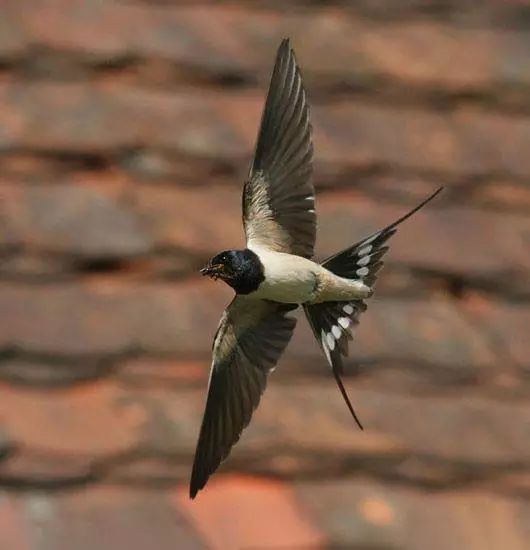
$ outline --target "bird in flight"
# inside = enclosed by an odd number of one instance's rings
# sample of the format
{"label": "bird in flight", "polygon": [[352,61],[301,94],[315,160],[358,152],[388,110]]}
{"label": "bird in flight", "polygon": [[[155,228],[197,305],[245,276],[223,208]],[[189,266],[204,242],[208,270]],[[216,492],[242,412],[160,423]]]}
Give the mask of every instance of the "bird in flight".
{"label": "bird in flight", "polygon": [[347,355],[349,341],[370,296],[390,238],[396,232],[397,226],[435,197],[441,188],[397,221],[320,263],[312,261],[316,232],[314,188],[311,180],[313,152],[309,108],[300,72],[289,39],[284,39],[278,49],[249,175],[244,187],[242,202],[246,248],[242,250],[227,250],[213,257],[201,271],[203,275],[222,280],[233,288],[235,296],[222,315],[213,343],[213,356],[204,415],[197,444],[190,482],[190,497],[194,498],[228,454],[249,422],[265,388],[268,375],[274,368],[292,336],[296,322],[288,313],[302,306],[314,334],[327,359],[342,395],[354,420],[362,428],[342,382],[342,357]]}

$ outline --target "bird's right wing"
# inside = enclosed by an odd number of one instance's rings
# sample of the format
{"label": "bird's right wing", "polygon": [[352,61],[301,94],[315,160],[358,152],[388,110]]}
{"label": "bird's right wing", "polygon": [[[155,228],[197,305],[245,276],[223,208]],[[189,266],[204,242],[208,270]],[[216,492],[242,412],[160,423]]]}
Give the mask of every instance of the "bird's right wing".
{"label": "bird's right wing", "polygon": [[296,324],[296,319],[285,315],[298,306],[283,304],[237,296],[224,312],[214,339],[212,364],[206,405],[195,456],[190,483],[190,495],[192,499],[204,487],[209,477],[228,455],[232,447],[238,440],[243,429],[247,426],[265,388],[268,373],[272,370],[289,342]]}
{"label": "bird's right wing", "polygon": [[259,130],[255,153],[248,180],[245,185],[243,195],[243,219],[248,248],[263,247],[279,252],[284,252],[312,258],[316,232],[316,219],[314,203],[314,188],[311,180],[313,151],[309,118],[309,108],[300,72],[288,40],[284,40],[279,47]]}

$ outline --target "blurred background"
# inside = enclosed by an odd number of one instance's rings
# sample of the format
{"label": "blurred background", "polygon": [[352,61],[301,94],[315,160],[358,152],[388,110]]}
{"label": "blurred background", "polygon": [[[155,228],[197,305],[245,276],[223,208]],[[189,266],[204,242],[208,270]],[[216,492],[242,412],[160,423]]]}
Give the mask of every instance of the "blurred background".
{"label": "blurred background", "polygon": [[[203,2],[2,0],[0,20],[0,548],[9,550],[206,549],[524,549],[530,536],[530,3],[526,1],[379,0]],[[251,424],[227,462],[193,503],[187,499],[187,483],[205,397],[213,333],[231,294],[223,284],[201,279],[197,271],[214,252],[243,244],[239,202],[276,50],[282,37],[290,36],[304,74],[313,114],[319,223],[318,256],[324,257],[390,223],[442,184],[446,192],[401,228],[350,351],[346,383],[366,431],[358,432],[303,319]]]}

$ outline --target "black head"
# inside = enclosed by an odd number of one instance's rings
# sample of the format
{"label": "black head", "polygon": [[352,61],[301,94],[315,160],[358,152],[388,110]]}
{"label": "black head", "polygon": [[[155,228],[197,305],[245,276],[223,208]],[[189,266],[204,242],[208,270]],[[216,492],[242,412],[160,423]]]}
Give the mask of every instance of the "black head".
{"label": "black head", "polygon": [[264,268],[258,256],[252,251],[248,249],[242,250],[230,250],[222,252],[211,259],[208,263],[201,271],[201,275],[207,275],[215,279],[221,279],[229,285],[239,294],[248,294],[256,290],[264,279]]}

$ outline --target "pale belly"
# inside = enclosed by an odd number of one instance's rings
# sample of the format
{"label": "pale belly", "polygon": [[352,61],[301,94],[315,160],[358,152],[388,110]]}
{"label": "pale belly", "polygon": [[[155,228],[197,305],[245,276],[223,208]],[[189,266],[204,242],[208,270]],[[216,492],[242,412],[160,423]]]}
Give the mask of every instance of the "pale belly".
{"label": "pale belly", "polygon": [[258,290],[249,295],[256,298],[271,300],[284,303],[296,303],[301,304],[312,300],[318,286],[318,272],[322,269],[319,265],[305,258],[283,253],[264,250],[255,250],[264,266],[265,274],[265,280],[261,284]]}
{"label": "pale belly", "polygon": [[248,296],[285,303],[317,303],[329,301],[345,301],[355,299],[363,299],[371,296],[371,290],[360,281],[341,278],[335,275],[320,265],[303,257],[262,249],[253,249],[258,255],[264,267],[265,277],[258,290]]}

